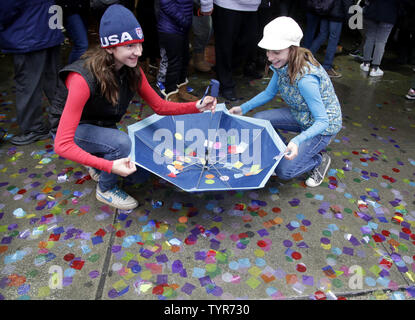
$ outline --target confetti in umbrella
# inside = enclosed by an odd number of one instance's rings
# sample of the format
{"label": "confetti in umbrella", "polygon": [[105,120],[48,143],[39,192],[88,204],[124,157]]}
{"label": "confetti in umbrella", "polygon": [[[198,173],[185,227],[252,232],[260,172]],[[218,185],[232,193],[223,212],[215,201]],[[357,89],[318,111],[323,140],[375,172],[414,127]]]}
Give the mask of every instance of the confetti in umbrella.
{"label": "confetti in umbrella", "polygon": [[128,131],[132,144],[131,159],[139,166],[159,176],[182,189],[189,192],[240,189],[252,189],[264,187],[282,157],[286,147],[268,120],[258,119],[230,114],[224,104],[218,104],[215,113],[208,112],[175,116],[167,116],[153,115],[128,127]]}

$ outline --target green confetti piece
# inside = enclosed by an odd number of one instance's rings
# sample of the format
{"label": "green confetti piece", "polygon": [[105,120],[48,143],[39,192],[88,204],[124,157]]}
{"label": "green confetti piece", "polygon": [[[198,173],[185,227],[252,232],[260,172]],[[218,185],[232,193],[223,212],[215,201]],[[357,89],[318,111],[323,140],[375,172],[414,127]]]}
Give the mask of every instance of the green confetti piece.
{"label": "green confetti piece", "polygon": [[250,286],[252,289],[256,289],[259,285],[261,282],[257,279],[253,277],[249,278],[246,282],[246,284]]}

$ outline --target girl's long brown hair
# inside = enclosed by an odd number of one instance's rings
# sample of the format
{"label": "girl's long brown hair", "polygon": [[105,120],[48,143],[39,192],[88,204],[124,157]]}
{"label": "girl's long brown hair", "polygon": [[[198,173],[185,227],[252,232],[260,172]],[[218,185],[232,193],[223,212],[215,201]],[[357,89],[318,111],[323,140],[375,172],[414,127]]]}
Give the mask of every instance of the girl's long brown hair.
{"label": "girl's long brown hair", "polygon": [[310,50],[302,47],[292,46],[288,49],[290,50],[289,54],[288,65],[288,74],[290,79],[290,83],[293,85],[297,75],[301,75],[305,73],[305,68],[309,69],[308,62],[315,66],[319,66],[320,64],[314,57]]}
{"label": "girl's long brown hair", "polygon": [[[119,85],[116,78],[116,74],[114,56],[99,46],[95,46],[85,52],[82,56],[85,61],[85,66],[96,78],[101,90],[101,94],[113,105],[117,105],[119,97]],[[138,65],[137,67],[133,68],[127,67],[127,78],[129,85],[131,91],[136,92],[139,87],[141,81],[141,77]]]}

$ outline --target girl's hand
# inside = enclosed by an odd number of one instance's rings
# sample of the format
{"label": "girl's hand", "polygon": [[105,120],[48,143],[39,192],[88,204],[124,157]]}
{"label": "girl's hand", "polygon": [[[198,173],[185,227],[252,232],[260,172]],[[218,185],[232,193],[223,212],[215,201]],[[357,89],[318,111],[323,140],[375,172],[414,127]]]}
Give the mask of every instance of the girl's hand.
{"label": "girl's hand", "polygon": [[289,142],[285,151],[285,153],[288,153],[283,157],[288,160],[293,160],[298,154],[298,147],[295,143],[291,142]]}
{"label": "girl's hand", "polygon": [[113,166],[111,172],[112,173],[125,177],[133,173],[137,170],[136,167],[135,163],[132,162],[130,158],[121,158],[123,159],[118,159],[113,161]]}
{"label": "girl's hand", "polygon": [[217,102],[217,99],[211,96],[205,96],[202,103],[202,100],[199,100],[196,105],[200,112],[209,111],[211,111],[213,114],[215,111],[216,106]]}
{"label": "girl's hand", "polygon": [[242,115],[242,110],[240,106],[237,106],[233,107],[228,111],[232,114],[238,115]]}

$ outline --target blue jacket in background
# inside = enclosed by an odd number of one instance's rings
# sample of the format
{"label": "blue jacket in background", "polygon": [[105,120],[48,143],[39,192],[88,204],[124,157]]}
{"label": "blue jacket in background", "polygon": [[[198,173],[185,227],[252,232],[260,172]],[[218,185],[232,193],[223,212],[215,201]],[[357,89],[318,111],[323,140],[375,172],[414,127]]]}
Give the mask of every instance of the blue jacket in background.
{"label": "blue jacket in background", "polygon": [[24,53],[36,51],[59,45],[63,42],[64,38],[61,29],[51,29],[49,26],[49,20],[56,21],[52,18],[55,12],[49,13],[50,6],[55,5],[55,1],[51,0],[3,0],[0,9],[0,49],[5,53]]}
{"label": "blue jacket in background", "polygon": [[159,32],[168,33],[179,34],[183,35],[187,34],[192,24],[193,12],[193,0],[159,0],[159,5],[158,22],[157,26]]}

